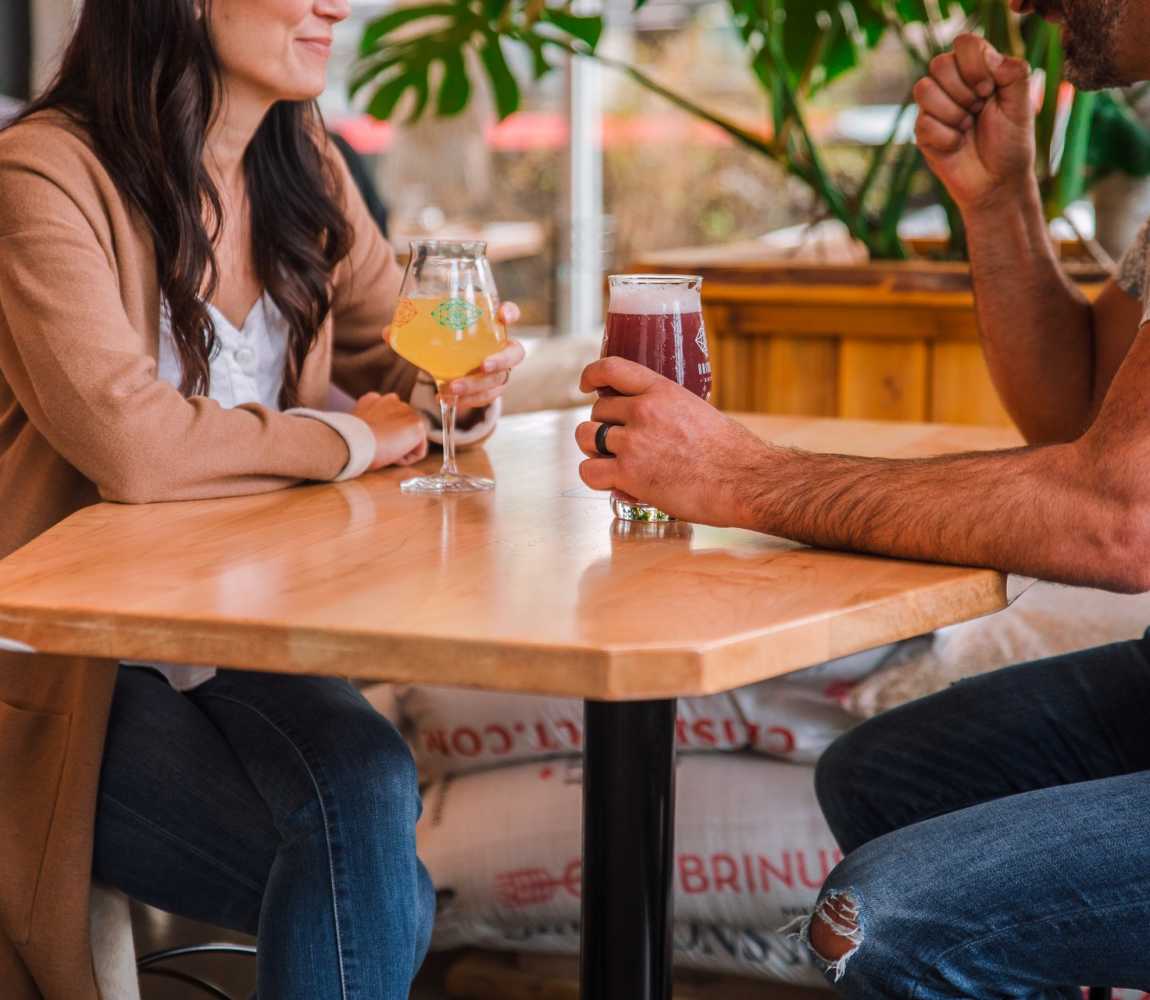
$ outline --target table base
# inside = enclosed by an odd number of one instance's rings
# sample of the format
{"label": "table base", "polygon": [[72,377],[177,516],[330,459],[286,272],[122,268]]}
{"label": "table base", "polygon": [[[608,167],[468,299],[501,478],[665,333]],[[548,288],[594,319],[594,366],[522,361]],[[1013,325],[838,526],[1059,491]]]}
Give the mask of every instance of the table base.
{"label": "table base", "polygon": [[584,712],[584,799],[581,982],[581,1000],[670,1000],[672,984],[672,890],[674,850],[676,700],[611,703],[586,701]]}

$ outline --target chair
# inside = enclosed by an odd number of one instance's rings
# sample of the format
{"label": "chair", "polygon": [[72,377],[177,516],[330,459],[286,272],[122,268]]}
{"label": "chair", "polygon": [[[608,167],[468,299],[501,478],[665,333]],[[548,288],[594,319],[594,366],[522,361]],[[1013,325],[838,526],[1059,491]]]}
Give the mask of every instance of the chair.
{"label": "chair", "polygon": [[193,955],[220,954],[230,954],[254,957],[257,949],[253,946],[228,943],[210,943],[201,945],[172,948],[154,952],[140,958],[137,962],[137,968],[140,974],[168,978],[194,987],[206,994],[219,1000],[234,1000],[226,992],[212,982],[182,970],[164,967],[161,963],[177,958]]}
{"label": "chair", "polygon": [[167,967],[165,963],[185,956],[211,954],[229,954],[255,957],[256,947],[230,943],[214,943],[160,950],[136,959],[129,902],[124,893],[93,882],[90,900],[90,922],[94,965],[98,987],[104,1000],[140,1000],[140,976],[152,976],[172,979],[193,987],[216,1000],[234,1000],[225,991],[211,981],[179,969]]}
{"label": "chair", "polygon": [[99,993],[107,1000],[141,1000],[135,962],[135,951],[128,897],[116,890],[94,882],[91,887],[89,914],[94,973]]}

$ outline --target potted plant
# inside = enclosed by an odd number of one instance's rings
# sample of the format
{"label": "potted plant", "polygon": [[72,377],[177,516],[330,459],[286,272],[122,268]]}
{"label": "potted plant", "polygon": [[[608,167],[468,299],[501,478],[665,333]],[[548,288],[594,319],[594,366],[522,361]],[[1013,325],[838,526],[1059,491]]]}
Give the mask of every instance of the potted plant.
{"label": "potted plant", "polygon": [[[457,114],[472,99],[471,65],[482,67],[501,118],[520,107],[520,83],[506,56],[515,47],[528,54],[535,77],[543,77],[568,55],[592,57],[727,133],[733,140],[770,159],[817,194],[825,218],[834,218],[869,254],[866,266],[801,265],[770,260],[750,249],[725,257],[669,254],[638,262],[645,267],[698,270],[707,277],[708,326],[715,358],[718,403],[727,408],[833,415],[992,422],[1005,422],[979,352],[961,220],[939,185],[933,184],[951,225],[948,243],[906,245],[898,229],[913,192],[933,183],[913,142],[902,141],[913,103],[908,93],[885,141],[870,152],[865,168],[854,177],[832,170],[806,114],[812,96],[859,65],[882,39],[893,36],[914,68],[924,73],[929,59],[946,48],[955,24],[983,32],[999,49],[1024,56],[1043,73],[1044,99],[1036,122],[1039,179],[1049,217],[1061,216],[1110,162],[1142,169],[1150,140],[1119,94],[1074,94],[1062,81],[1062,51],[1057,30],[1037,18],[1018,23],[1005,0],[954,0],[944,12],[940,0],[727,0],[755,78],[769,99],[770,129],[760,133],[702,105],[639,69],[599,52],[602,19],[547,0],[434,0],[390,12],[367,26],[351,88],[369,94],[367,109],[377,117]],[[1097,285],[1105,273],[1088,262],[1081,278]]]}

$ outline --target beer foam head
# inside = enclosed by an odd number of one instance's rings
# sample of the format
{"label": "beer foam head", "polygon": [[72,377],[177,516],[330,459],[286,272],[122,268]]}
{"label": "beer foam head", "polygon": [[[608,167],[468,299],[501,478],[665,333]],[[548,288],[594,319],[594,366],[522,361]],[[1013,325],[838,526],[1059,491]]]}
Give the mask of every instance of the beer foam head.
{"label": "beer foam head", "polygon": [[651,315],[701,312],[701,298],[698,279],[677,278],[668,276],[661,282],[656,275],[625,282],[612,281],[610,292],[609,311],[617,314],[638,315]]}

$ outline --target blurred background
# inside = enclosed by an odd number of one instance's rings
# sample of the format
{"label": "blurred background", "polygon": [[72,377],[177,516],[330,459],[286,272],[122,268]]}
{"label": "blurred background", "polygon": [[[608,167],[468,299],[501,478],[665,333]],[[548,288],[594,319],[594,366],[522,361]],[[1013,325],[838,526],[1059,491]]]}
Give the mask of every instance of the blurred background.
{"label": "blurred background", "polygon": [[[400,247],[412,236],[482,231],[492,246],[501,293],[521,303],[529,333],[594,333],[599,329],[603,274],[653,260],[666,249],[732,246],[826,217],[826,193],[698,113],[699,108],[764,140],[780,141],[780,99],[756,33],[765,25],[746,21],[740,0],[577,0],[499,0],[497,30],[517,90],[511,103],[491,92],[490,77],[476,70],[478,46],[459,45],[471,81],[449,117],[431,110],[411,122],[411,101],[386,101],[384,114],[372,95],[386,75],[371,80],[355,100],[348,95],[370,25],[402,8],[420,8],[413,0],[352,0],[352,14],[339,28],[322,107],[329,124],[362,158],[388,210],[392,240]],[[898,5],[897,31],[867,20],[883,5],[872,0],[774,0],[766,4],[786,32],[788,72],[824,165],[834,178],[864,176],[869,156],[885,145],[921,65],[915,61],[970,24],[991,31],[1005,0],[909,0]],[[18,100],[37,90],[51,74],[77,0],[0,0],[0,92]],[[1059,232],[1070,239],[1096,236],[1094,200],[1101,196],[1105,250],[1116,257],[1132,235],[1131,203],[1147,208],[1150,138],[1141,124],[1117,146],[1133,150],[1119,175],[1068,186],[1053,215],[1069,215],[1076,224]],[[552,11],[597,18],[592,37],[555,17],[551,36],[579,44],[597,59],[567,56],[557,47],[543,53],[551,68],[536,80],[525,38]],[[919,178],[897,207],[902,233],[942,236],[947,227],[935,193]],[[416,20],[376,40],[376,54],[418,38],[430,21]],[[636,80],[661,83],[693,102],[694,114]],[[1051,69],[1040,45],[1018,39],[1044,71]],[[896,147],[911,135],[912,115],[899,122]],[[1125,126],[1136,122],[1137,101],[1122,108]],[[1061,157],[1059,134],[1051,137],[1053,162]],[[603,63],[612,60],[635,72],[617,72]],[[1068,114],[1050,129],[1065,135]],[[444,84],[432,66],[431,90]]]}
{"label": "blurred background", "polygon": [[[730,137],[619,74],[589,64],[579,71],[555,72],[524,88],[520,110],[500,123],[491,101],[477,93],[462,114],[446,120],[428,116],[415,125],[377,121],[348,99],[348,80],[365,26],[394,6],[377,0],[355,0],[350,18],[339,27],[323,109],[329,124],[364,157],[389,212],[393,239],[457,228],[485,227],[492,240],[501,292],[523,305],[526,324],[543,332],[590,332],[600,319],[597,308],[578,308],[579,277],[619,269],[660,249],[728,244],[800,222],[812,215],[812,194],[758,154],[738,146]],[[752,129],[767,127],[767,97],[745,64],[743,45],[727,3],[704,0],[652,0],[636,12],[628,0],[607,0],[601,50],[623,58]],[[815,119],[824,133],[841,132],[842,155],[851,156],[850,147],[882,138],[884,122],[903,99],[910,82],[909,66],[892,41],[861,70],[819,95]],[[22,98],[48,78],[72,13],[72,0],[0,0],[0,93]],[[593,137],[571,156],[573,134]]]}
{"label": "blurred background", "polygon": [[[341,49],[332,62],[332,82],[322,104],[330,124],[367,157],[393,214],[395,237],[450,225],[506,223],[508,242],[521,239],[521,253],[498,269],[501,291],[524,305],[527,324],[582,334],[599,321],[598,310],[581,311],[564,293],[585,274],[594,282],[658,250],[719,245],[753,237],[803,221],[811,215],[811,193],[757,153],[741,147],[721,130],[678,108],[622,75],[589,63],[524,86],[520,110],[500,122],[487,95],[475,95],[463,114],[446,120],[428,116],[415,125],[378,122],[349,103],[347,81],[365,26],[391,5],[360,0],[339,32]],[[599,50],[624,59],[685,92],[695,100],[755,129],[768,126],[768,100],[749,69],[727,3],[707,0],[653,0],[635,12],[629,0],[607,0]],[[820,128],[841,123],[844,141],[866,141],[868,127],[881,138],[882,121],[904,97],[910,78],[900,52],[894,50],[819,98]],[[583,135],[592,141],[572,150],[572,137]]]}

